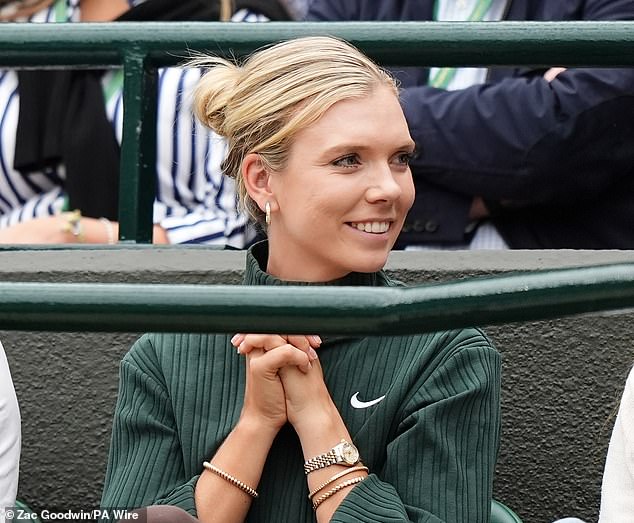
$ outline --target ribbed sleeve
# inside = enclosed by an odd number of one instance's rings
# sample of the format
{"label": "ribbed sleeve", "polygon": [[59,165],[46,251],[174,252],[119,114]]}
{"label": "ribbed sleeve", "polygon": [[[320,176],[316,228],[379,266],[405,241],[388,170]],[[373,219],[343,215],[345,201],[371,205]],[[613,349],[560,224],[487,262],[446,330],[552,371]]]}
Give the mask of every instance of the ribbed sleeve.
{"label": "ribbed sleeve", "polygon": [[[111,447],[103,497],[101,503],[103,508],[137,508],[158,503],[177,505],[184,509],[195,513],[193,495],[196,478],[185,478],[180,441],[171,404],[165,385],[149,373],[148,369],[156,364],[149,337],[145,336],[139,340],[121,365],[119,395],[114,420]],[[135,358],[145,358],[144,369],[138,368]]]}

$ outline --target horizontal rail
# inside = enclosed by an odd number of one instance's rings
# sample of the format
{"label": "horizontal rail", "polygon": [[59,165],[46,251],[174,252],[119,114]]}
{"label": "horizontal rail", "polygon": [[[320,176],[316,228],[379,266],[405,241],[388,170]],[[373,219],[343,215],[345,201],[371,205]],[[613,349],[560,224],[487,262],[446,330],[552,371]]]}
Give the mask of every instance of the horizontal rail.
{"label": "horizontal rail", "polygon": [[124,124],[120,172],[119,239],[123,242],[151,243],[156,155],[156,67],[181,63],[194,53],[207,52],[222,55],[243,55],[272,42],[300,36],[330,34],[349,40],[383,65],[437,65],[472,66],[476,65],[571,66],[634,66],[634,21],[618,22],[390,22],[284,23],[239,24],[212,22],[151,22],[47,24],[8,23],[0,25],[0,67],[42,68],[53,67],[108,67],[123,66],[126,80],[124,87]]}
{"label": "horizontal rail", "polygon": [[411,334],[463,327],[553,318],[576,314],[634,307],[634,264],[613,265],[476,278],[449,283],[402,288],[326,287],[283,287],[184,285],[0,283],[0,329],[19,330],[125,332],[207,332],[211,333],[260,332],[309,333],[355,335]]}
{"label": "horizontal rail", "polygon": [[142,22],[87,24],[67,24],[62,28],[57,24],[3,24],[0,30],[0,66],[114,66],[122,63],[122,55],[126,53],[148,55],[158,65],[174,65],[193,52],[208,51],[213,53],[243,55],[272,42],[300,36],[330,34],[349,40],[381,63],[392,65],[500,65],[622,66],[634,65],[634,22],[602,22],[310,22],[302,23],[274,22],[263,24],[233,24],[213,22]]}

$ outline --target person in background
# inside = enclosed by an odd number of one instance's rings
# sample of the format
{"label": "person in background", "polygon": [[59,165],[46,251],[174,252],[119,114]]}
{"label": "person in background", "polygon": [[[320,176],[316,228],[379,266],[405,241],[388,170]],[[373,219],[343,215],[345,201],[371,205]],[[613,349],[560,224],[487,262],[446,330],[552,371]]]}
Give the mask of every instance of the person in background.
{"label": "person in background", "polygon": [[6,509],[15,505],[16,496],[18,485],[20,452],[21,448],[21,422],[19,408],[10,373],[8,362],[2,345],[0,342],[0,523],[4,523]]}
{"label": "person in background", "polygon": [[[395,70],[402,84],[402,105],[419,154],[411,162],[418,195],[397,244],[402,248],[516,248],[634,249],[634,117],[634,68],[558,68],[540,69],[521,67],[486,69],[425,68]],[[307,19],[323,21],[411,21],[508,20],[517,21],[634,20],[634,3],[630,0],[404,0],[312,0]]]}
{"label": "person in background", "polygon": [[[122,89],[123,77],[121,70],[104,72],[54,71],[6,71],[0,71],[0,243],[114,243],[118,235],[119,148],[123,119]],[[253,239],[254,233],[247,225],[247,218],[236,210],[236,196],[233,181],[221,176],[220,164],[226,153],[225,142],[194,120],[189,104],[191,88],[199,79],[202,71],[168,68],[159,70],[159,90],[157,136],[157,191],[154,206],[154,243],[200,243],[244,247]],[[124,20],[202,20],[265,21],[269,19],[291,19],[284,6],[274,2],[245,2],[185,0],[175,3],[170,0],[151,0],[131,2],[127,0],[55,0],[45,1],[0,0],[0,20],[39,23]],[[260,6],[256,12],[250,5]]]}
{"label": "person in background", "polygon": [[[500,355],[479,329],[466,329],[420,335],[360,337],[239,333],[235,335],[151,334],[142,337],[123,358],[102,507],[152,507],[152,517],[166,509],[174,523],[178,507],[203,522],[402,522],[445,521],[473,523],[489,521],[493,473],[499,438]],[[393,79],[350,44],[326,36],[285,41],[256,52],[240,65],[213,57],[195,63],[209,69],[196,89],[195,106],[200,119],[231,144],[223,167],[226,175],[236,179],[240,200],[251,216],[266,228],[268,240],[253,245],[246,254],[245,285],[356,286],[386,288],[397,286],[382,270],[415,196],[409,162],[414,149]]]}
{"label": "person in background", "polygon": [[599,523],[618,523],[628,521],[634,521],[634,369],[632,369],[628,376],[610,441],[603,477],[601,503]]}

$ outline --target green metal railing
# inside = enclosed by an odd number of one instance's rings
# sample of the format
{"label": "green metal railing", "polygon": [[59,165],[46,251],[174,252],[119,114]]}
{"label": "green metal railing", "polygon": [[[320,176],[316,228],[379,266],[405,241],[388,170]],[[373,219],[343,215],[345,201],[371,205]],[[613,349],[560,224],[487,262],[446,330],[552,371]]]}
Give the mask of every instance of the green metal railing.
{"label": "green metal railing", "polygon": [[482,22],[304,23],[229,24],[216,23],[146,23],[72,24],[1,24],[0,29],[0,67],[110,67],[123,66],[125,75],[124,92],[125,115],[121,159],[120,210],[120,240],[150,244],[152,235],[152,205],[155,189],[157,67],[179,64],[193,52],[242,55],[271,42],[301,36],[325,34],[335,35],[350,41],[381,63],[387,65],[437,65],[634,66],[634,22]]}
{"label": "green metal railing", "polygon": [[595,311],[626,309],[634,306],[634,263],[576,269],[567,269],[471,279],[462,281],[405,288],[351,288],[348,292],[343,287],[261,287],[214,285],[82,284],[0,283],[0,329],[62,331],[138,331],[231,333],[236,332],[272,332],[365,335],[422,333],[445,329],[552,318]]}

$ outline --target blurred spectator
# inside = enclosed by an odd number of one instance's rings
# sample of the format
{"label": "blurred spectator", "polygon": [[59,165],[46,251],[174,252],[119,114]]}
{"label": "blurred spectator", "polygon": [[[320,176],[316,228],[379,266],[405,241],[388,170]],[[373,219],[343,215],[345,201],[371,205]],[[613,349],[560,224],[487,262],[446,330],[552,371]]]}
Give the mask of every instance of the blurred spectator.
{"label": "blurred spectator", "polygon": [[[634,248],[634,93],[634,68],[611,69],[515,68],[484,69],[402,69],[396,72],[404,88],[401,101],[420,155],[412,162],[417,197],[399,242],[399,246],[458,248]],[[459,0],[346,0],[313,0],[308,15],[309,20],[375,20],[379,21],[418,20],[518,20],[541,21],[588,20],[634,20],[634,1],[573,0],[562,2],[539,0]]]}
{"label": "blurred spectator", "polygon": [[0,342],[0,523],[4,523],[4,508],[14,506],[18,485],[19,464],[21,441],[21,424],[19,410],[6,356],[2,345]]}
{"label": "blurred spectator", "polygon": [[[112,243],[118,235],[117,222],[119,158],[123,114],[122,97],[123,73],[118,70],[105,72],[65,71],[0,71],[0,243],[62,243],[71,242]],[[157,195],[154,206],[154,241],[158,243],[204,243],[243,247],[253,238],[245,217],[237,211],[234,184],[221,175],[220,164],[225,154],[225,142],[195,121],[190,111],[188,93],[200,77],[200,71],[170,68],[159,71],[159,90],[157,152]],[[145,2],[122,0],[58,0],[40,2],[25,0],[0,0],[0,17],[5,20],[31,22],[64,22],[120,20],[215,20],[223,13],[231,15],[231,1],[149,0]],[[268,17],[289,19],[289,13],[275,2],[239,2],[233,21],[265,21]],[[81,211],[81,217],[74,213],[62,213],[64,209]],[[245,7],[262,4],[259,12]]]}
{"label": "blurred spectator", "polygon": [[634,521],[634,369],[631,370],[627,380],[608,450],[603,479],[600,516],[599,523],[619,523],[629,521]]}

